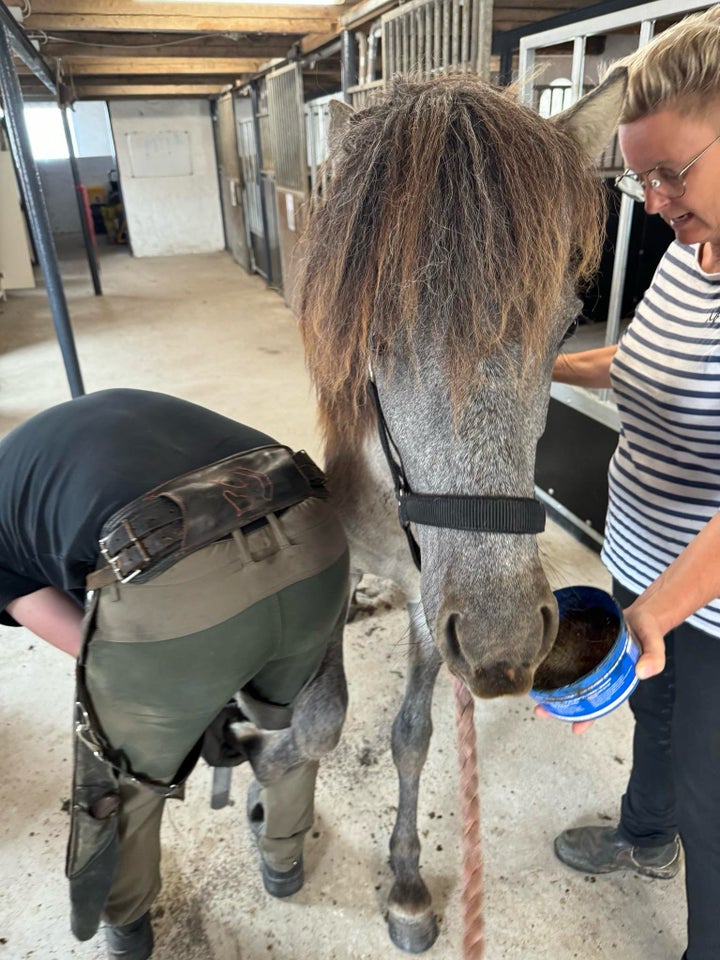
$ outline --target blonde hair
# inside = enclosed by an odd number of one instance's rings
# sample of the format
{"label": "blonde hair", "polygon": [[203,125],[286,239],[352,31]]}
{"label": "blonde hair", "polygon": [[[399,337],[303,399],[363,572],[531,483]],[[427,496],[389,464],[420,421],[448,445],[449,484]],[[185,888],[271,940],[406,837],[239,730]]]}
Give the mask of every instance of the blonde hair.
{"label": "blonde hair", "polygon": [[720,3],[701,13],[687,17],[661,33],[649,43],[623,61],[628,70],[628,86],[620,123],[629,123],[665,108],[672,108],[681,104],[684,111],[697,115],[704,115],[720,108]]}

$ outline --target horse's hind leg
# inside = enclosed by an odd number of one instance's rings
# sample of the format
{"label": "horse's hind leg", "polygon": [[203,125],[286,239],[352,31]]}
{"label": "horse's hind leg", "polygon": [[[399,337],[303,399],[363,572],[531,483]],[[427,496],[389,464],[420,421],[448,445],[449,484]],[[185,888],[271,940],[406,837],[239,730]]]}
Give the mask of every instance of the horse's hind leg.
{"label": "horse's hind leg", "polygon": [[399,799],[397,816],[390,844],[390,860],[395,879],[388,901],[388,920],[390,937],[397,946],[408,952],[420,952],[430,948],[437,936],[437,925],[432,909],[431,894],[420,876],[419,863],[421,846],[417,830],[417,811],[420,775],[426,759],[432,730],[431,709],[433,691],[441,660],[429,632],[420,603],[407,606],[411,616],[411,640],[405,696],[392,728],[392,751],[399,778]]}

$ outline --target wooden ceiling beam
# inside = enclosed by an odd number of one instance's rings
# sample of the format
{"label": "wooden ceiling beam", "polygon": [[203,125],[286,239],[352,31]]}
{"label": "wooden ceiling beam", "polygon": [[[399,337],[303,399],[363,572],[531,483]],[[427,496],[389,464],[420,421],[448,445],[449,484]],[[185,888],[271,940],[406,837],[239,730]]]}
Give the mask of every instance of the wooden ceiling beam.
{"label": "wooden ceiling beam", "polygon": [[352,7],[341,3],[309,3],[305,4],[249,2],[238,0],[234,2],[216,2],[168,0],[32,0],[32,13],[84,14],[97,12],[106,15],[149,15],[172,18],[182,10],[182,15],[201,17],[237,17],[240,10],[245,15],[256,18],[265,16],[271,6],[279,12],[270,15],[284,17],[298,10],[303,17],[311,10],[314,14],[327,15],[331,13],[335,18]]}
{"label": "wooden ceiling beam", "polygon": [[157,57],[181,59],[185,57],[258,58],[264,60],[277,57],[284,57],[293,44],[301,38],[297,35],[283,35],[279,38],[264,37],[261,42],[252,38],[240,41],[226,40],[220,35],[194,42],[180,43],[168,46],[160,42],[138,45],[117,40],[118,35],[114,34],[109,42],[102,41],[102,45],[56,41],[51,40],[41,45],[41,55],[46,58],[80,59],[85,58],[130,57],[137,59]]}
{"label": "wooden ceiling beam", "polygon": [[159,84],[153,83],[133,85],[129,84],[113,83],[83,84],[75,85],[73,92],[76,98],[82,100],[97,100],[134,97],[205,97],[218,95],[225,85],[217,82],[205,84],[198,83],[192,84]]}
{"label": "wooden ceiling beam", "polygon": [[338,32],[337,20],[329,17],[311,16],[302,17],[295,15],[278,18],[268,16],[271,5],[267,6],[263,19],[252,19],[245,15],[225,19],[213,18],[195,18],[178,16],[162,19],[150,16],[134,15],[125,17],[107,16],[100,14],[76,15],[46,14],[33,14],[24,21],[27,30],[42,30],[48,33],[76,30],[123,31],[157,31],[170,33],[253,32],[272,34],[296,33],[300,34]]}
{"label": "wooden ceiling beam", "polygon": [[327,34],[310,34],[303,37],[300,41],[300,50],[302,54],[308,53],[332,42],[337,39],[337,33],[331,33]]}
{"label": "wooden ceiling beam", "polygon": [[127,76],[140,74],[147,75],[186,75],[199,74],[210,75],[214,74],[231,75],[251,74],[257,72],[266,60],[255,58],[208,58],[201,55],[190,58],[173,58],[151,57],[138,58],[114,57],[95,58],[91,57],[75,57],[64,59],[62,63],[64,72],[75,77],[88,76]]}
{"label": "wooden ceiling beam", "polygon": [[202,33],[206,32],[319,33],[335,32],[338,28],[338,17],[343,7],[328,5],[308,5],[298,6],[269,3],[155,3],[141,0],[33,0],[31,14],[22,22],[25,30],[43,30],[49,33],[72,30],[186,32]]}

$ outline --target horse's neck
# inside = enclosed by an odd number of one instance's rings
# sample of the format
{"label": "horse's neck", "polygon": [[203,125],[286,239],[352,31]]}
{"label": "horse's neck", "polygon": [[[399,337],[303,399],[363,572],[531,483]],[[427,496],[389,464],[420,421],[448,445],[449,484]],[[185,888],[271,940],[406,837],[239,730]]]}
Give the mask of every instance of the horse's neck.
{"label": "horse's neck", "polygon": [[394,581],[403,591],[410,602],[419,599],[419,575],[411,559],[406,538],[398,521],[397,508],[391,476],[377,436],[372,432],[354,449],[336,447],[327,451],[326,466],[332,503],[339,513],[349,539],[353,569],[374,574]]}

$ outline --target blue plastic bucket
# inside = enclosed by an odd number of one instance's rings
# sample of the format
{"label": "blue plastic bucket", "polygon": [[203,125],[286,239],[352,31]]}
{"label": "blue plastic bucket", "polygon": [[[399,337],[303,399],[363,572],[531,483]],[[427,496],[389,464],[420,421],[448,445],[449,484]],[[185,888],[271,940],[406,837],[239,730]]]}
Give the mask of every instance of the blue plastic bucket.
{"label": "blue plastic bucket", "polygon": [[551,714],[561,720],[574,721],[595,719],[609,713],[627,699],[638,683],[635,666],[641,651],[637,643],[626,628],[621,609],[609,593],[594,587],[574,586],[555,591],[561,620],[574,615],[580,617],[591,612],[604,611],[617,622],[617,634],[610,648],[597,665],[571,683],[550,689],[532,688],[529,695]]}

